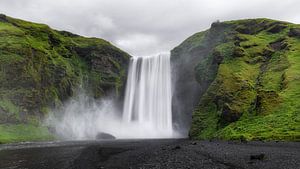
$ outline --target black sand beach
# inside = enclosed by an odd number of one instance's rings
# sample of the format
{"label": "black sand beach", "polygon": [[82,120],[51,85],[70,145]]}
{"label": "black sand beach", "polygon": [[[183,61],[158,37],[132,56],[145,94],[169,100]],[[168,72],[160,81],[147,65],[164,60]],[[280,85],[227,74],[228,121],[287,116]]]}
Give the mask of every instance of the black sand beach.
{"label": "black sand beach", "polygon": [[300,165],[300,143],[294,142],[258,142],[218,141],[192,141],[184,139],[161,139],[157,140],[126,140],[104,141],[86,141],[66,142],[34,143],[12,144],[0,146],[0,169],[24,168],[33,169],[62,169],[66,168],[83,169],[105,168],[114,169],[124,168],[133,169],[144,169],[153,168],[158,169],[179,168],[184,169],[188,168],[195,169],[208,169],[243,168],[280,169],[284,168],[291,169],[298,169]]}

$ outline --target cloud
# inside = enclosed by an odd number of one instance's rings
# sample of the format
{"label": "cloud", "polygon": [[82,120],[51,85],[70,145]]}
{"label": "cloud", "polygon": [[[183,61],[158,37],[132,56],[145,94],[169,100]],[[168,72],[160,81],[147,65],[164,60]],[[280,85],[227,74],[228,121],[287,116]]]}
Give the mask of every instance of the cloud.
{"label": "cloud", "polygon": [[180,43],[190,35],[208,28],[213,21],[220,20],[231,20],[245,18],[265,17],[293,22],[300,23],[300,15],[299,11],[300,3],[298,0],[254,0],[250,1],[242,0],[125,0],[50,0],[0,0],[0,12],[11,16],[37,22],[45,23],[56,29],[66,30],[86,36],[98,37],[108,40],[133,55],[149,55],[170,50]]}

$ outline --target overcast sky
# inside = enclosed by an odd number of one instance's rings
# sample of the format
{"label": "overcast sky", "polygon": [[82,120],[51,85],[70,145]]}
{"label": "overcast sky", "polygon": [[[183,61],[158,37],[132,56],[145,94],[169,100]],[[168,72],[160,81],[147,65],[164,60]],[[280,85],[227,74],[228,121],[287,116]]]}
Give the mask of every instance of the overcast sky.
{"label": "overcast sky", "polygon": [[218,20],[223,21],[244,18],[250,18],[265,17],[275,19],[288,21],[296,23],[300,23],[300,0],[0,0],[0,13],[19,18],[36,22],[45,23],[56,29],[70,31],[82,35],[102,38],[107,40],[124,50],[133,55],[152,55],[157,53],[169,51],[180,43],[189,36],[195,33],[209,28],[212,22]]}

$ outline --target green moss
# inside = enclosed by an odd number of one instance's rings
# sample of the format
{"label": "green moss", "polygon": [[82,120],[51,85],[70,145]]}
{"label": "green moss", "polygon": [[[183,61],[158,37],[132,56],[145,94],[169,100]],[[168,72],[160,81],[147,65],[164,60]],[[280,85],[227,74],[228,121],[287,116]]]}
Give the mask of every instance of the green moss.
{"label": "green moss", "polygon": [[0,109],[1,109],[6,112],[8,113],[6,114],[10,117],[8,118],[20,119],[19,114],[20,110],[19,107],[12,103],[10,100],[6,99],[2,99],[1,101],[0,99]]}
{"label": "green moss", "polygon": [[27,124],[12,125],[10,124],[0,124],[0,143],[23,142],[21,141],[34,141],[53,140],[55,137],[52,135],[51,135],[46,127],[38,126]]}
{"label": "green moss", "polygon": [[[55,108],[62,105],[63,102],[73,96],[79,88],[84,87],[92,97],[101,97],[109,91],[119,93],[125,80],[125,76],[129,55],[103,39],[93,38],[87,38],[67,32],[52,30],[48,25],[34,23],[4,16],[7,22],[0,21],[0,98],[1,102],[0,117],[1,121],[3,116],[5,123],[10,123],[17,124],[21,123],[37,125],[40,120],[51,108]],[[12,112],[16,112],[15,107],[23,114],[12,120],[7,120],[7,115]]]}
{"label": "green moss", "polygon": [[211,104],[207,105],[202,105],[197,108],[194,113],[193,117],[193,121],[192,126],[190,131],[190,135],[194,138],[199,139],[210,139],[212,135],[214,135],[218,130],[218,122],[219,114],[214,112],[218,111],[217,110],[217,106],[214,104]]}
{"label": "green moss", "polygon": [[[289,28],[298,26],[290,23],[282,22],[266,19],[255,19],[253,20],[245,20],[224,22],[229,26],[223,29],[227,29],[223,40],[219,44],[215,45],[209,53],[195,68],[196,72],[195,75],[199,83],[202,84],[211,81],[209,86],[202,97],[197,107],[193,113],[193,120],[190,134],[192,138],[203,139],[217,138],[222,139],[269,140],[292,140],[299,141],[300,137],[300,125],[299,121],[300,117],[299,111],[300,103],[300,40],[295,37],[288,37]],[[198,43],[207,43],[202,40],[195,42],[190,42],[185,44],[187,48],[193,46]],[[217,60],[218,65],[216,69],[214,65]],[[190,36],[189,40],[198,39]],[[222,30],[218,33],[225,33]]]}

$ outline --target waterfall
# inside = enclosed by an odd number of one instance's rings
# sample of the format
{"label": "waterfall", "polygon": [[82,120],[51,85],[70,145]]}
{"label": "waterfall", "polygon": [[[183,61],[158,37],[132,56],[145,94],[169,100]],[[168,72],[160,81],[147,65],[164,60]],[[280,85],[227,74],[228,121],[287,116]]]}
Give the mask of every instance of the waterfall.
{"label": "waterfall", "polygon": [[171,137],[173,133],[172,124],[171,96],[172,98],[171,86],[170,54],[159,54],[161,55],[150,57],[134,57],[130,60],[126,90],[124,103],[123,110],[123,115],[122,119],[124,123],[137,123],[135,127],[146,128],[153,131],[157,136],[164,137]]}
{"label": "waterfall", "polygon": [[96,100],[85,94],[84,90],[63,105],[61,109],[56,110],[49,114],[45,123],[55,130],[57,135],[62,139],[73,140],[95,139],[98,133],[104,132],[114,135],[117,139],[150,138],[168,138],[181,137],[177,132],[173,131],[172,124],[171,97],[172,97],[171,86],[170,55],[165,54],[153,57],[133,57],[130,61],[123,111],[116,108],[116,104],[114,98],[104,97],[100,100]]}

